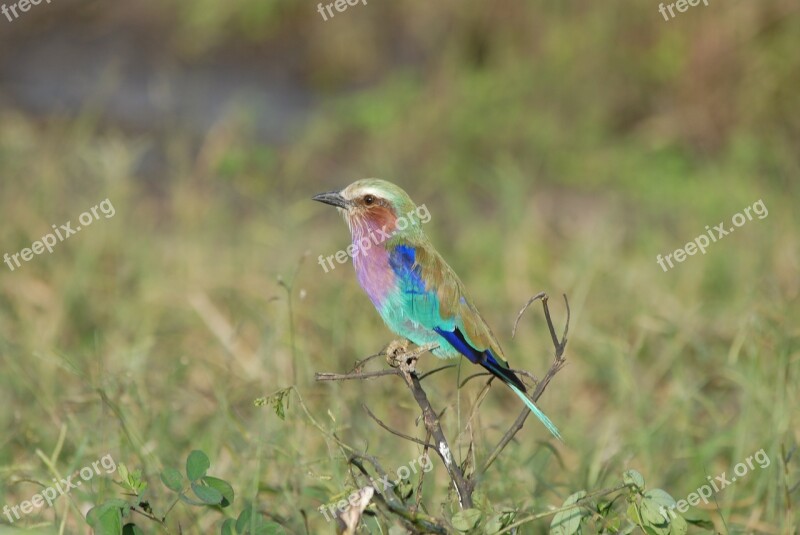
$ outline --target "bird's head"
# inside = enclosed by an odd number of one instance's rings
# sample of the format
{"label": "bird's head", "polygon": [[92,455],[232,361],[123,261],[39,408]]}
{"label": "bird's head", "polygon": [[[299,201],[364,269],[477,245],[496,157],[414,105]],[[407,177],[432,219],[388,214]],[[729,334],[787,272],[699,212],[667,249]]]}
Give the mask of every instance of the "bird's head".
{"label": "bird's head", "polygon": [[381,230],[387,234],[411,237],[422,233],[421,224],[430,221],[430,214],[424,205],[417,207],[405,191],[391,182],[378,179],[361,179],[351,184],[342,190],[317,194],[313,199],[336,207],[346,220],[354,240],[368,234]]}

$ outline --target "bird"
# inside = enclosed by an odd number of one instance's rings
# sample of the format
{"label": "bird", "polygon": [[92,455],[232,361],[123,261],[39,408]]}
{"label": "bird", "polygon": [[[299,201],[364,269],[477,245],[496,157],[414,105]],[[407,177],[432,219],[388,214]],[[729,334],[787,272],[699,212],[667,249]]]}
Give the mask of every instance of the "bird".
{"label": "bird", "polygon": [[351,234],[352,245],[347,250],[353,261],[358,281],[389,329],[401,337],[419,346],[427,345],[436,346],[431,351],[435,356],[443,359],[461,356],[482,367],[512,390],[557,439],[563,440],[557,428],[526,394],[526,387],[506,362],[499,342],[467,293],[462,281],[436,250],[421,226],[432,218],[425,204],[417,206],[403,189],[389,181],[375,178],[358,179],[342,190],[317,194],[311,199],[336,207],[347,223]]}

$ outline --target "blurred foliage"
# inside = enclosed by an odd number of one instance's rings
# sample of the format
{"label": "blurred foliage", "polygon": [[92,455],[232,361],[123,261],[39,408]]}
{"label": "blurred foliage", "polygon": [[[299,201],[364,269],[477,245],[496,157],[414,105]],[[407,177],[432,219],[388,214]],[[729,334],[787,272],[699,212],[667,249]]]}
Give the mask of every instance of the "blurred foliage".
{"label": "blurred foliage", "polygon": [[[553,447],[535,424],[525,428],[480,482],[486,504],[481,521],[496,526],[556,508],[578,493],[618,484],[618,474],[634,468],[672,496],[684,496],[762,447],[773,462],[715,495],[714,505],[689,509],[690,530],[785,533],[798,528],[798,471],[800,355],[800,220],[796,208],[800,187],[799,7],[791,0],[701,4],[667,23],[654,3],[542,2],[367,2],[324,22],[312,3],[285,0],[143,1],[120,6],[96,2],[43,5],[2,30],[0,57],[13,57],[17,40],[46,39],[63,25],[85,32],[132,32],[147,53],[176,66],[221,61],[224,75],[274,69],[314,97],[308,120],[288,125],[286,143],[265,143],[248,113],[224,113],[200,137],[178,122],[139,132],[109,122],[93,106],[44,115],[15,105],[8,76],[0,77],[0,254],[13,254],[108,197],[117,211],[12,271],[0,263],[0,428],[0,504],[18,505],[58,476],[36,454],[43,450],[63,477],[105,452],[134,468],[155,504],[168,504],[175,494],[158,482],[165,466],[177,466],[193,449],[210,452],[218,475],[237,491],[236,513],[210,508],[175,508],[169,526],[203,534],[233,525],[244,502],[293,533],[325,533],[334,529],[316,509],[336,499],[354,481],[343,455],[326,432],[380,457],[386,467],[399,467],[420,454],[418,446],[399,441],[363,416],[362,401],[392,427],[414,435],[417,412],[402,384],[386,379],[354,384],[317,384],[313,371],[345,371],[392,340],[346,265],[325,274],[315,260],[348,245],[347,228],[334,213],[310,202],[310,196],[370,175],[396,181],[433,214],[425,229],[466,284],[515,366],[543,374],[551,356],[542,318],[531,315],[512,343],[509,326],[526,297],[542,290],[569,295],[573,313],[567,368],[557,376],[540,402],[565,435],[566,445]],[[456,389],[469,369],[430,377],[432,403],[447,410],[443,421],[458,460],[484,458],[520,410],[513,396],[494,387],[465,432],[468,413],[481,387],[478,380]],[[18,526],[54,525],[75,533],[91,507],[120,497],[110,478],[99,478],[18,522]],[[665,273],[655,261],[761,199],[770,212]],[[451,519],[457,512],[441,465],[422,483],[422,503],[430,514]],[[523,524],[522,533],[547,532],[553,517]],[[364,532],[388,532],[384,517],[369,517]],[[642,493],[623,514],[641,520]],[[588,520],[599,526],[605,504],[598,501]],[[293,385],[302,400],[283,399]]]}

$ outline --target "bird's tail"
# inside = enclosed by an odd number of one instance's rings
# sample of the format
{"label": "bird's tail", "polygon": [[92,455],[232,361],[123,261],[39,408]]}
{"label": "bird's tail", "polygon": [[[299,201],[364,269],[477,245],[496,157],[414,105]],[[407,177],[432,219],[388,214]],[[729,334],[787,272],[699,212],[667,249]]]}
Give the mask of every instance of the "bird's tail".
{"label": "bird's tail", "polygon": [[531,411],[559,441],[564,442],[557,428],[552,422],[528,397],[523,391],[513,384],[507,382],[507,384],[527,406]]}
{"label": "bird's tail", "polygon": [[488,360],[480,363],[489,371],[505,383],[526,405],[533,413],[558,440],[564,442],[557,428],[551,421],[530,399],[526,394],[524,385],[512,371]]}

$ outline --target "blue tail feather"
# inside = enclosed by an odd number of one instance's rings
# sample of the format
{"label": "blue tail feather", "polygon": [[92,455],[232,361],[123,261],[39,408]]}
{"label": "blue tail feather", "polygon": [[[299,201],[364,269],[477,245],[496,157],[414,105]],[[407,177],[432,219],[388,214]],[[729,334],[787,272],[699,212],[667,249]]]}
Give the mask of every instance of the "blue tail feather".
{"label": "blue tail feather", "polygon": [[512,384],[507,384],[527,406],[531,411],[559,441],[564,442],[557,428],[551,421],[519,388]]}

